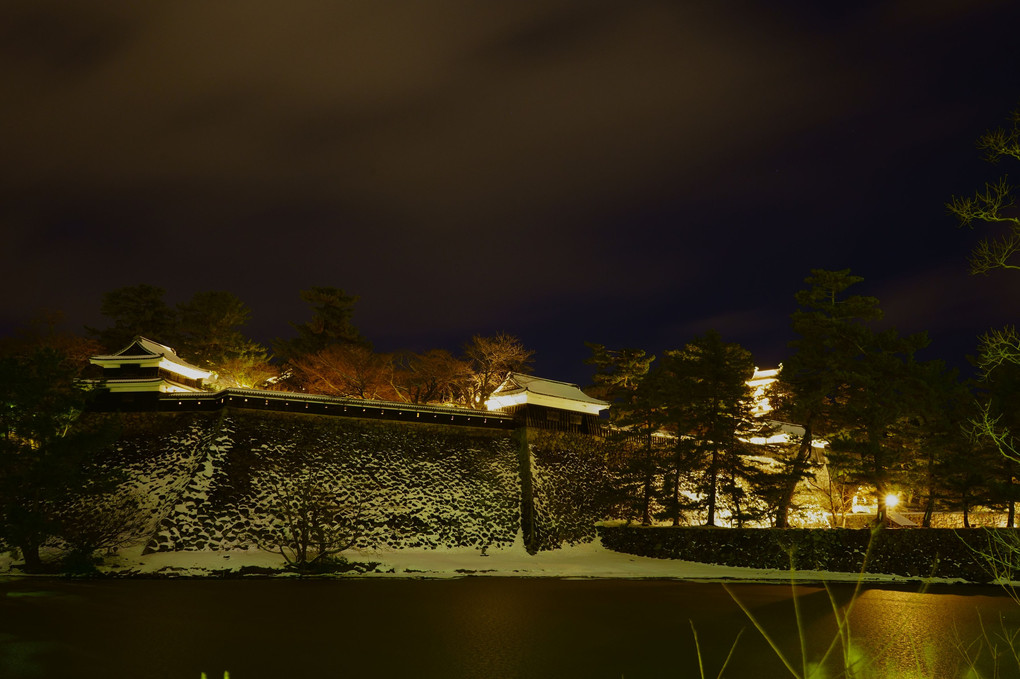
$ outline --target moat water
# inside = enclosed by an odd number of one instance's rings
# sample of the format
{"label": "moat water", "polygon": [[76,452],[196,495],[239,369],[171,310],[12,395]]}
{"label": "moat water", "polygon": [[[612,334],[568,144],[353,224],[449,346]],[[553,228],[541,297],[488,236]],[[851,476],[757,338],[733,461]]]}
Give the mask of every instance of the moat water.
{"label": "moat water", "polygon": [[[186,679],[220,679],[226,669],[232,679],[299,679],[356,677],[626,679],[700,676],[692,623],[697,632],[705,676],[716,677],[735,640],[740,636],[725,676],[766,678],[792,676],[722,585],[661,581],[468,578],[451,580],[355,579],[301,579],[72,581],[40,579],[0,580],[0,678]],[[923,668],[923,677],[963,677],[961,650],[984,634],[989,638],[1020,627],[1020,607],[995,587],[941,587],[922,593],[916,587],[866,588],[855,602],[851,619],[851,635],[878,669],[870,677]],[[791,586],[739,584],[730,588],[800,672],[803,667]],[[799,585],[796,595],[809,658],[818,660],[835,632],[833,605],[825,588]],[[850,601],[853,587],[839,585],[833,591],[838,607]],[[1000,677],[1020,676],[1015,661],[1000,668]]]}

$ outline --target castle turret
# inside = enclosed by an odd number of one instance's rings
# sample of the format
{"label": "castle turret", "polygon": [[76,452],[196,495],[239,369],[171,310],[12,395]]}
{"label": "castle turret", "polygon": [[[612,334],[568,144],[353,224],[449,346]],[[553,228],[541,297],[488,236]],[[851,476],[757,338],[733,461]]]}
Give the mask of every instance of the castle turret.
{"label": "castle turret", "polygon": [[89,362],[103,368],[103,384],[111,393],[140,392],[194,392],[203,390],[203,380],[210,378],[212,373],[190,364],[179,357],[173,349],[138,335],[130,344],[114,354],[92,356]]}
{"label": "castle turret", "polygon": [[610,403],[585,395],[577,385],[512,372],[485,403],[486,409],[511,414],[524,426],[597,435],[601,434],[600,412],[608,408]]}

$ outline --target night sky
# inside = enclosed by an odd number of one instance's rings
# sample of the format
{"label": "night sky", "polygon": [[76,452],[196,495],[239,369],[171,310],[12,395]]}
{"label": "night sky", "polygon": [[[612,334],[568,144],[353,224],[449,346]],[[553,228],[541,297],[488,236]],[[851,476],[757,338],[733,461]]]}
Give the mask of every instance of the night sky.
{"label": "night sky", "polygon": [[1006,1],[766,2],[526,2],[290,0],[286,2],[7,0],[0,5],[0,285],[0,333],[7,334],[41,309],[63,309],[70,329],[104,323],[98,312],[103,292],[140,283],[160,285],[174,304],[201,290],[228,289],[252,307],[249,334],[264,342],[290,334],[288,323],[308,318],[297,291],[315,285],[336,286],[360,297],[354,322],[379,350],[458,348],[473,334],[512,333],[537,352],[535,372],[550,378],[587,382],[584,340],[661,352],[712,328],[749,349],[762,367],[784,360],[794,295],[811,268],[849,268],[866,278],[857,291],[880,298],[889,324],[905,332],[928,330],[934,342],[924,355],[959,365],[986,328],[1016,322],[1020,305],[1020,275],[968,276],[966,258],[981,232],[959,229],[943,204],[1019,167],[984,163],[974,142],[1020,103],[1020,2]]}

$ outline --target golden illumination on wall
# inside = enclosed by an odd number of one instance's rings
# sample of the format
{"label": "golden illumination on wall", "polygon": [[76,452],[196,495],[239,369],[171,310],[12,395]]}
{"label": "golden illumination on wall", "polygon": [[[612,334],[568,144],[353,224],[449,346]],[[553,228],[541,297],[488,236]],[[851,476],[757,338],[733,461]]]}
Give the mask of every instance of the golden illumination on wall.
{"label": "golden illumination on wall", "polygon": [[782,367],[781,364],[778,368],[762,370],[756,367],[753,376],[747,383],[749,387],[753,390],[753,398],[752,415],[756,416],[760,416],[770,412],[772,408],[765,394],[768,386],[777,381],[778,374]]}
{"label": "golden illumination on wall", "polygon": [[206,379],[212,374],[211,372],[188,366],[182,365],[169,360],[165,357],[162,357],[157,366],[172,373],[181,375],[191,379]]}

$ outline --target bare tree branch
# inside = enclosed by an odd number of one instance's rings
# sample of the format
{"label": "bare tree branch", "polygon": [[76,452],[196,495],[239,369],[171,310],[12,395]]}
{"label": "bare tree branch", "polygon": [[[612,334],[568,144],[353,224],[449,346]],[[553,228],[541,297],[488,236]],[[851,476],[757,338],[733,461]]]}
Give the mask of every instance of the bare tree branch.
{"label": "bare tree branch", "polygon": [[306,466],[302,465],[262,479],[263,486],[269,490],[270,498],[269,514],[273,517],[273,528],[262,535],[258,545],[263,550],[280,553],[288,564],[301,571],[313,569],[356,543],[364,501],[344,502],[338,493],[328,487],[326,480]]}

